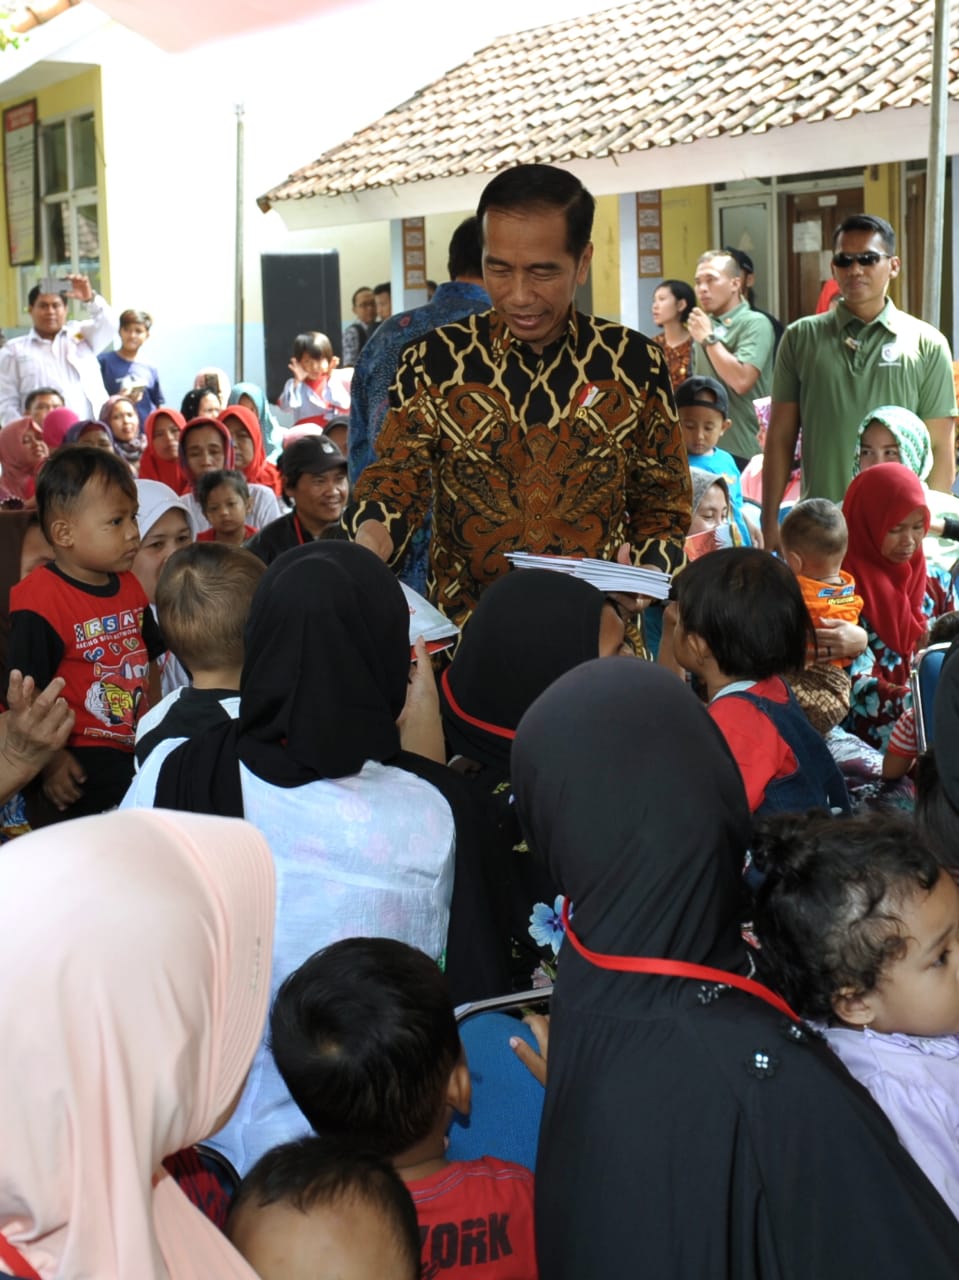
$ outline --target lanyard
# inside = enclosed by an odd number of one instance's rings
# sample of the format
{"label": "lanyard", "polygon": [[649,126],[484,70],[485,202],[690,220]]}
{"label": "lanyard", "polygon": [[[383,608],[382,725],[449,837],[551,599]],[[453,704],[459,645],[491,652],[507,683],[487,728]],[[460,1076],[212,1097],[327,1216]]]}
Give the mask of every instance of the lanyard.
{"label": "lanyard", "polygon": [[481,720],[466,713],[458,704],[451,690],[448,674],[448,667],[443,670],[441,677],[441,685],[450,707],[456,716],[464,722],[493,735],[510,740],[516,739],[516,731]]}
{"label": "lanyard", "polygon": [[566,935],[576,951],[591,964],[607,970],[637,973],[650,973],[716,983],[736,987],[764,1001],[798,1024],[801,1020],[784,999],[764,985],[751,979],[723,970],[682,961],[648,957],[620,957],[606,955],[588,950],[576,936],[571,926],[569,914],[569,899],[563,899],[562,920]]}
{"label": "lanyard", "polygon": [[[304,545],[307,540],[304,536],[302,527],[297,515],[294,511],[293,522],[299,545]],[[308,541],[312,541],[314,540],[311,536]]]}
{"label": "lanyard", "polygon": [[11,1275],[22,1278],[22,1280],[40,1280],[39,1274],[6,1239],[0,1232],[0,1261],[6,1267],[11,1268]]}

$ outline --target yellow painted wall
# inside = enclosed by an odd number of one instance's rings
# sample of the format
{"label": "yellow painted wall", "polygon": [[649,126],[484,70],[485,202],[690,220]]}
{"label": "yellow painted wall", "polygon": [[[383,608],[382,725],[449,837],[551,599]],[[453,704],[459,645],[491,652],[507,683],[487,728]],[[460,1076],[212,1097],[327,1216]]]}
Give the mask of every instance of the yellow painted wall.
{"label": "yellow painted wall", "polygon": [[594,257],[591,271],[592,281],[592,310],[594,315],[614,319],[619,316],[621,307],[620,290],[619,198],[615,194],[597,197],[593,231]]}
{"label": "yellow painted wall", "polygon": [[[895,227],[899,226],[902,206],[901,195],[901,166],[897,163],[869,166],[863,170],[863,182],[864,211],[887,220]],[[895,303],[900,306],[902,299],[899,278],[890,283],[889,292]]]}
{"label": "yellow painted wall", "polygon": [[692,186],[662,191],[663,257],[663,277],[692,282],[699,255],[711,245],[712,233],[710,190],[709,186]]}
{"label": "yellow painted wall", "polygon": [[[95,114],[97,142],[97,172],[99,229],[101,245],[101,290],[106,298],[110,298],[110,279],[106,212],[100,71],[97,67],[44,89],[0,102],[2,110],[33,98],[37,99],[40,123],[75,112],[92,109]],[[18,309],[17,269],[8,265],[7,251],[5,199],[0,200],[0,327],[29,326],[29,316]],[[27,268],[29,272],[39,277],[41,271],[38,263],[37,269]],[[0,194],[3,190],[3,175],[0,171]]]}

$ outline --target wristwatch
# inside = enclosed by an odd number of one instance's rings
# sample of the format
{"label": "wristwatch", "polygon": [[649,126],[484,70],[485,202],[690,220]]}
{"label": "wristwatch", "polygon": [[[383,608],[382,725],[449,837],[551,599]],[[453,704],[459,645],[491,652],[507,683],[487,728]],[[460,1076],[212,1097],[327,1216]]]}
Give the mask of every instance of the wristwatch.
{"label": "wristwatch", "polygon": [[723,340],[723,334],[712,331],[702,340],[702,344],[705,346],[713,345]]}

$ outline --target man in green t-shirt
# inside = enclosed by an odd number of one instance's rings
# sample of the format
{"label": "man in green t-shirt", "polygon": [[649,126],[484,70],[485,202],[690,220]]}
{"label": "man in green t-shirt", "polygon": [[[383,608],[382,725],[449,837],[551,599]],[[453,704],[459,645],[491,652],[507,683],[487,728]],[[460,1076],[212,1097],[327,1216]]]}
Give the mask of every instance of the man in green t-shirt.
{"label": "man in green t-shirt", "polygon": [[802,426],[802,495],[841,502],[855,467],[858,426],[872,410],[889,404],[907,408],[923,419],[930,433],[934,462],[927,484],[933,489],[949,493],[955,477],[954,428],[956,405],[951,353],[946,339],[933,327],[895,307],[887,296],[888,282],[900,273],[894,230],[886,220],[865,213],[847,217],[834,232],[832,272],[842,294],[835,309],[824,314],[802,318],[789,326],[779,347],[773,383],[771,416],[763,467],[763,534],[766,547],[779,547],[778,512],[791,469],[798,432]]}
{"label": "man in green t-shirt", "polygon": [[723,383],[729,395],[729,415],[732,423],[723,444],[741,466],[759,451],[757,418],[752,401],[770,394],[775,336],[770,319],[753,309],[743,296],[743,273],[738,261],[726,250],[711,250],[700,257],[694,283],[699,305],[690,312],[687,323],[688,331],[694,340],[692,369],[695,375],[712,377]]}

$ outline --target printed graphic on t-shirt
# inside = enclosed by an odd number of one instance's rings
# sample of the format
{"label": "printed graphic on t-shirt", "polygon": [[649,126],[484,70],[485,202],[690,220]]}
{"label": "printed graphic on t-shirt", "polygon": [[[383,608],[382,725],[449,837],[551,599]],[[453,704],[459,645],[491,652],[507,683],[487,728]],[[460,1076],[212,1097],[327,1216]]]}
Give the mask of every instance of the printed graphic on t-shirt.
{"label": "printed graphic on t-shirt", "polygon": [[509,1229],[511,1215],[507,1213],[492,1213],[487,1217],[471,1217],[458,1222],[452,1221],[420,1226],[422,1267],[422,1280],[436,1280],[444,1270],[490,1265],[512,1256],[514,1251],[510,1240]]}
{"label": "printed graphic on t-shirt", "polygon": [[88,723],[85,732],[86,737],[129,743],[134,733],[150,663],[141,634],[143,611],[127,609],[78,622],[74,627],[74,639],[78,653],[89,666],[90,674],[83,700],[84,707],[95,723]]}

